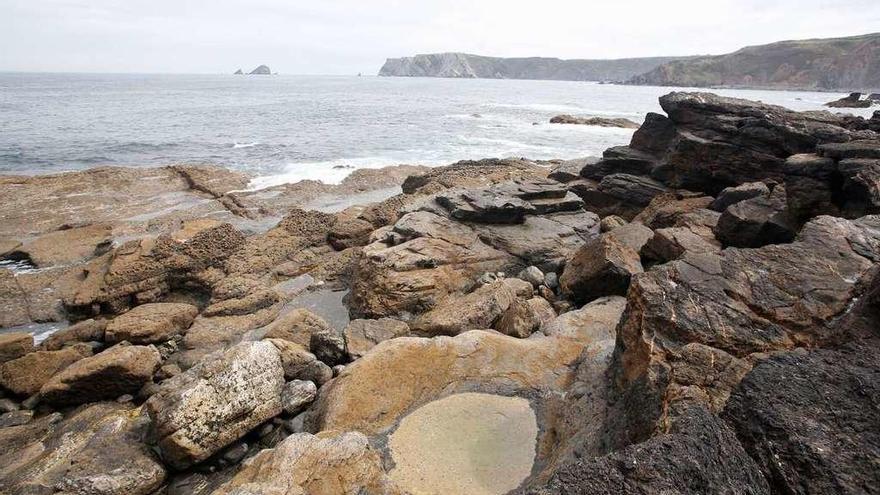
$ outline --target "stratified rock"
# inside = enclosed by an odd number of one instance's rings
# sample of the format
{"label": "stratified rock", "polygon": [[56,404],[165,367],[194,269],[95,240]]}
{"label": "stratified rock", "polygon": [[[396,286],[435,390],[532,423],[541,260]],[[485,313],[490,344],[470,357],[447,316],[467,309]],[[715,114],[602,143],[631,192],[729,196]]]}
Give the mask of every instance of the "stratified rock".
{"label": "stratified rock", "polygon": [[570,124],[585,125],[605,127],[615,127],[620,128],[635,129],[639,128],[639,124],[624,118],[587,117],[576,117],[571,115],[563,114],[552,117],[550,120],[550,124]]}
{"label": "stratified rock", "polygon": [[526,214],[535,213],[535,208],[529,203],[517,197],[488,190],[463,190],[454,189],[447,193],[442,193],[435,198],[439,204],[448,210],[453,218],[464,221],[501,224],[518,224],[524,221]]}
{"label": "stratified rock", "polygon": [[603,296],[618,295],[625,295],[629,286],[632,275],[643,271],[638,251],[612,236],[614,230],[584,245],[567,264],[559,280],[562,292],[574,302],[585,303]]}
{"label": "stratified rock", "polygon": [[106,341],[112,343],[127,341],[137,344],[161,343],[171,339],[190,326],[198,313],[198,308],[192,305],[175,303],[153,303],[138,306],[127,312],[115,318],[106,326],[105,335]]}
{"label": "stratified rock", "polygon": [[590,493],[664,494],[668,493],[696,495],[709,493],[731,495],[769,495],[771,492],[759,468],[739,443],[735,434],[721,421],[704,409],[694,406],[681,414],[667,433],[596,459],[584,459],[563,467],[556,472],[546,486],[530,492],[535,495]]}
{"label": "stratified rock", "polygon": [[581,171],[584,167],[595,163],[599,161],[599,158],[595,157],[570,160],[566,160],[554,166],[550,173],[548,174],[548,178],[555,180],[561,183],[567,183],[579,179]]}
{"label": "stratified rock", "polygon": [[81,344],[67,347],[63,349],[54,351],[38,351],[27,354],[19,358],[0,364],[0,386],[16,394],[24,396],[30,396],[37,393],[48,380],[57,373],[79,360],[92,355],[91,347]]}
{"label": "stratified rock", "polygon": [[383,318],[377,320],[359,319],[351,321],[344,331],[345,347],[350,359],[353,360],[358,359],[364,355],[371,349],[383,341],[408,335],[410,329],[408,323],[390,318]]}
{"label": "stratified rock", "polygon": [[139,346],[119,344],[93,356],[78,360],[50,378],[40,390],[40,400],[52,405],[71,405],[113,399],[125,394],[134,394],[146,383],[150,381],[160,364],[160,353],[152,346]]}
{"label": "stratified rock", "polygon": [[580,175],[585,178],[600,181],[607,175],[616,174],[625,174],[639,176],[648,176],[657,165],[657,158],[651,154],[626,146],[619,146],[606,149],[601,160],[587,164],[580,170]]}
{"label": "stratified rock", "polygon": [[53,333],[40,344],[40,349],[54,351],[72,343],[83,342],[99,342],[104,340],[104,332],[108,322],[104,320],[87,319]]}
{"label": "stratified rock", "polygon": [[328,495],[347,494],[384,495],[396,492],[389,486],[379,453],[372,449],[364,434],[353,432],[344,433],[328,431],[314,435],[303,433],[291,435],[273,449],[264,450],[246,462],[235,476],[212,493],[212,495],[273,495],[292,494]]}
{"label": "stratified rock", "polygon": [[[646,438],[669,409],[668,403],[685,397],[704,402],[715,411],[720,408],[743,372],[742,363],[726,366],[751,354],[802,346],[810,347],[848,340],[873,331],[860,325],[837,326],[836,321],[866,289],[860,282],[880,258],[880,217],[866,217],[853,222],[831,217],[819,217],[805,225],[794,242],[753,249],[726,249],[720,253],[686,254],[682,259],[659,266],[635,277],[628,293],[628,308],[618,328],[615,373],[620,393],[609,426],[615,446]],[[677,381],[682,377],[712,377],[712,381],[688,379],[684,384]],[[673,370],[685,363],[690,370],[683,374]]]}
{"label": "stratified rock", "polygon": [[787,211],[786,195],[783,187],[777,186],[769,196],[761,196],[739,202],[727,208],[722,214],[714,230],[716,238],[727,246],[755,248],[769,244],[776,244],[790,242],[797,233],[796,225]]}
{"label": "stratified rock", "polygon": [[250,315],[280,303],[281,297],[277,292],[260,281],[244,276],[228,276],[213,286],[212,297],[208,306],[202,311],[202,315],[208,317]]}
{"label": "stratified rock", "polygon": [[102,254],[110,249],[112,227],[102,223],[80,227],[68,228],[45,234],[21,246],[17,251],[22,253],[38,267],[46,267],[56,265],[69,264],[89,259]]}
{"label": "stratified rock", "polygon": [[176,469],[183,469],[203,460],[239,438],[252,429],[281,412],[281,392],[284,382],[284,372],[278,350],[271,342],[244,342],[219,355],[209,358],[184,373],[163,382],[160,391],[146,402],[145,407],[153,422],[158,443],[164,461]]}
{"label": "stratified rock", "polygon": [[708,207],[717,212],[724,212],[728,207],[745,200],[763,196],[770,196],[770,191],[766,184],[762,182],[749,182],[733,187],[729,187],[722,190]]}
{"label": "stratified rock", "polygon": [[294,380],[285,384],[282,390],[281,397],[282,407],[285,413],[292,415],[298,414],[303,409],[314,400],[317,394],[317,389],[314,383],[310,381]]}
{"label": "stratified rock", "polygon": [[868,493],[880,484],[880,472],[873,461],[880,455],[880,433],[875,426],[880,424],[875,398],[880,396],[880,382],[876,379],[880,370],[876,339],[849,344],[839,349],[799,350],[777,354],[757,364],[730,397],[723,416],[734,428],[747,451],[757,462],[774,491],[780,493],[838,493],[845,494]]}
{"label": "stratified rock", "polygon": [[8,333],[0,333],[0,363],[18,358],[34,350],[33,338],[30,334],[22,332],[12,332]]}
{"label": "stratified rock", "polygon": [[822,144],[818,148],[820,156],[832,158],[836,160],[855,159],[880,159],[880,140],[875,139],[855,140],[845,142]]}
{"label": "stratified rock", "polygon": [[25,425],[0,429],[0,441],[8,449],[0,455],[0,485],[10,493],[45,493],[123,495],[150,495],[161,486],[166,476],[166,470],[155,458],[150,448],[145,444],[149,425],[148,419],[130,406],[112,403],[99,403],[78,410],[62,423],[60,415],[49,415]]}

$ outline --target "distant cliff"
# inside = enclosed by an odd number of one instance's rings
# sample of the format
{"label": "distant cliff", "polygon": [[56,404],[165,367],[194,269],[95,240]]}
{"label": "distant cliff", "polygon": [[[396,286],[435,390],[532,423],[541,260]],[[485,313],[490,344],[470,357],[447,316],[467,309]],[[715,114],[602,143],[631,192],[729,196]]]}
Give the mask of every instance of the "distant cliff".
{"label": "distant cliff", "polygon": [[530,79],[596,81],[624,81],[654,69],[662,64],[675,60],[679,60],[683,57],[662,57],[609,60],[566,60],[536,57],[528,58],[508,58],[490,57],[458,53],[440,53],[388,59],[380,70],[379,76],[440,77],[459,78]]}
{"label": "distant cliff", "polygon": [[747,47],[727,55],[698,57],[665,63],[643,74],[631,78],[627,83],[643,85],[712,87],[735,87],[834,90],[846,91],[857,90],[880,90],[880,33],[843,38],[785,41],[764,45]]}

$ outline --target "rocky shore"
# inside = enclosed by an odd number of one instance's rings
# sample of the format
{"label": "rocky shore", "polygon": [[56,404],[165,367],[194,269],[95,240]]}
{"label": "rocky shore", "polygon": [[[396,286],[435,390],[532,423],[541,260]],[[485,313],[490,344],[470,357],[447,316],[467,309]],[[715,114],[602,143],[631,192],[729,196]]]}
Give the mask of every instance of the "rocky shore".
{"label": "rocky shore", "polygon": [[[50,176],[0,176],[0,331],[0,493],[133,495],[424,494],[669,494],[878,493],[880,476],[880,119],[793,110],[705,93],[670,93],[659,100],[666,115],[649,114],[628,145],[609,149],[602,157],[540,163],[522,159],[466,161],[432,169],[406,166],[357,171],[337,187],[308,182],[251,191],[246,175],[211,167],[181,165],[151,169],[102,168]],[[61,328],[38,342],[27,329],[49,322]]]}

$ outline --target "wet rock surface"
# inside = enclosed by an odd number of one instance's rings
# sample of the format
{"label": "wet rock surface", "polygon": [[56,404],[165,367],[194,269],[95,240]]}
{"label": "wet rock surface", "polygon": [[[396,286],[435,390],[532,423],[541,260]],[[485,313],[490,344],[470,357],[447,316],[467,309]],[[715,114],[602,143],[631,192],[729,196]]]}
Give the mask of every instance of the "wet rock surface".
{"label": "wet rock surface", "polygon": [[[660,99],[667,115],[649,114],[628,145],[609,149],[599,158],[545,162],[516,159],[466,161],[431,169],[409,166],[357,171],[335,187],[309,181],[252,191],[245,175],[205,166],[180,165],[153,169],[102,168],[43,177],[0,177],[5,206],[0,217],[0,433],[0,491],[15,493],[185,494],[372,493],[872,493],[877,483],[876,351],[880,318],[880,158],[877,119],[787,109],[703,93],[673,93]],[[63,328],[45,338],[44,328]]]}

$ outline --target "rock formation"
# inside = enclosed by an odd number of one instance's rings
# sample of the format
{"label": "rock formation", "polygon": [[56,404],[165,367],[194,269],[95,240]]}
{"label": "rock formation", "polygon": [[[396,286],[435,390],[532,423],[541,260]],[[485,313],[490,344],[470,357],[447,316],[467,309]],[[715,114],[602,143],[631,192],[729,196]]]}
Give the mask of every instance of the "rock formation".
{"label": "rock formation", "polygon": [[250,72],[247,74],[252,75],[270,75],[272,74],[271,70],[268,66],[264,65],[260,65],[254,69]]}
{"label": "rock formation", "polygon": [[[121,495],[474,493],[479,494],[664,493],[703,494],[873,493],[880,484],[878,395],[880,304],[880,113],[870,119],[820,112],[803,112],[704,93],[672,93],[659,100],[667,115],[649,114],[628,145],[607,150],[602,157],[546,164],[522,159],[466,161],[428,170],[402,167],[361,174],[338,186],[298,185],[244,193],[247,177],[213,168],[101,169],[43,177],[1,177],[0,190],[11,207],[0,212],[0,255],[33,269],[0,272],[0,492]],[[401,193],[336,212],[309,207],[321,195],[384,188],[399,184]],[[72,323],[38,343],[22,324],[65,321]]]}
{"label": "rock formation", "polygon": [[611,127],[631,129],[635,129],[639,128],[639,124],[624,118],[587,117],[576,117],[571,115],[563,114],[552,117],[549,122],[552,124],[564,124],[587,125],[605,127]]}

